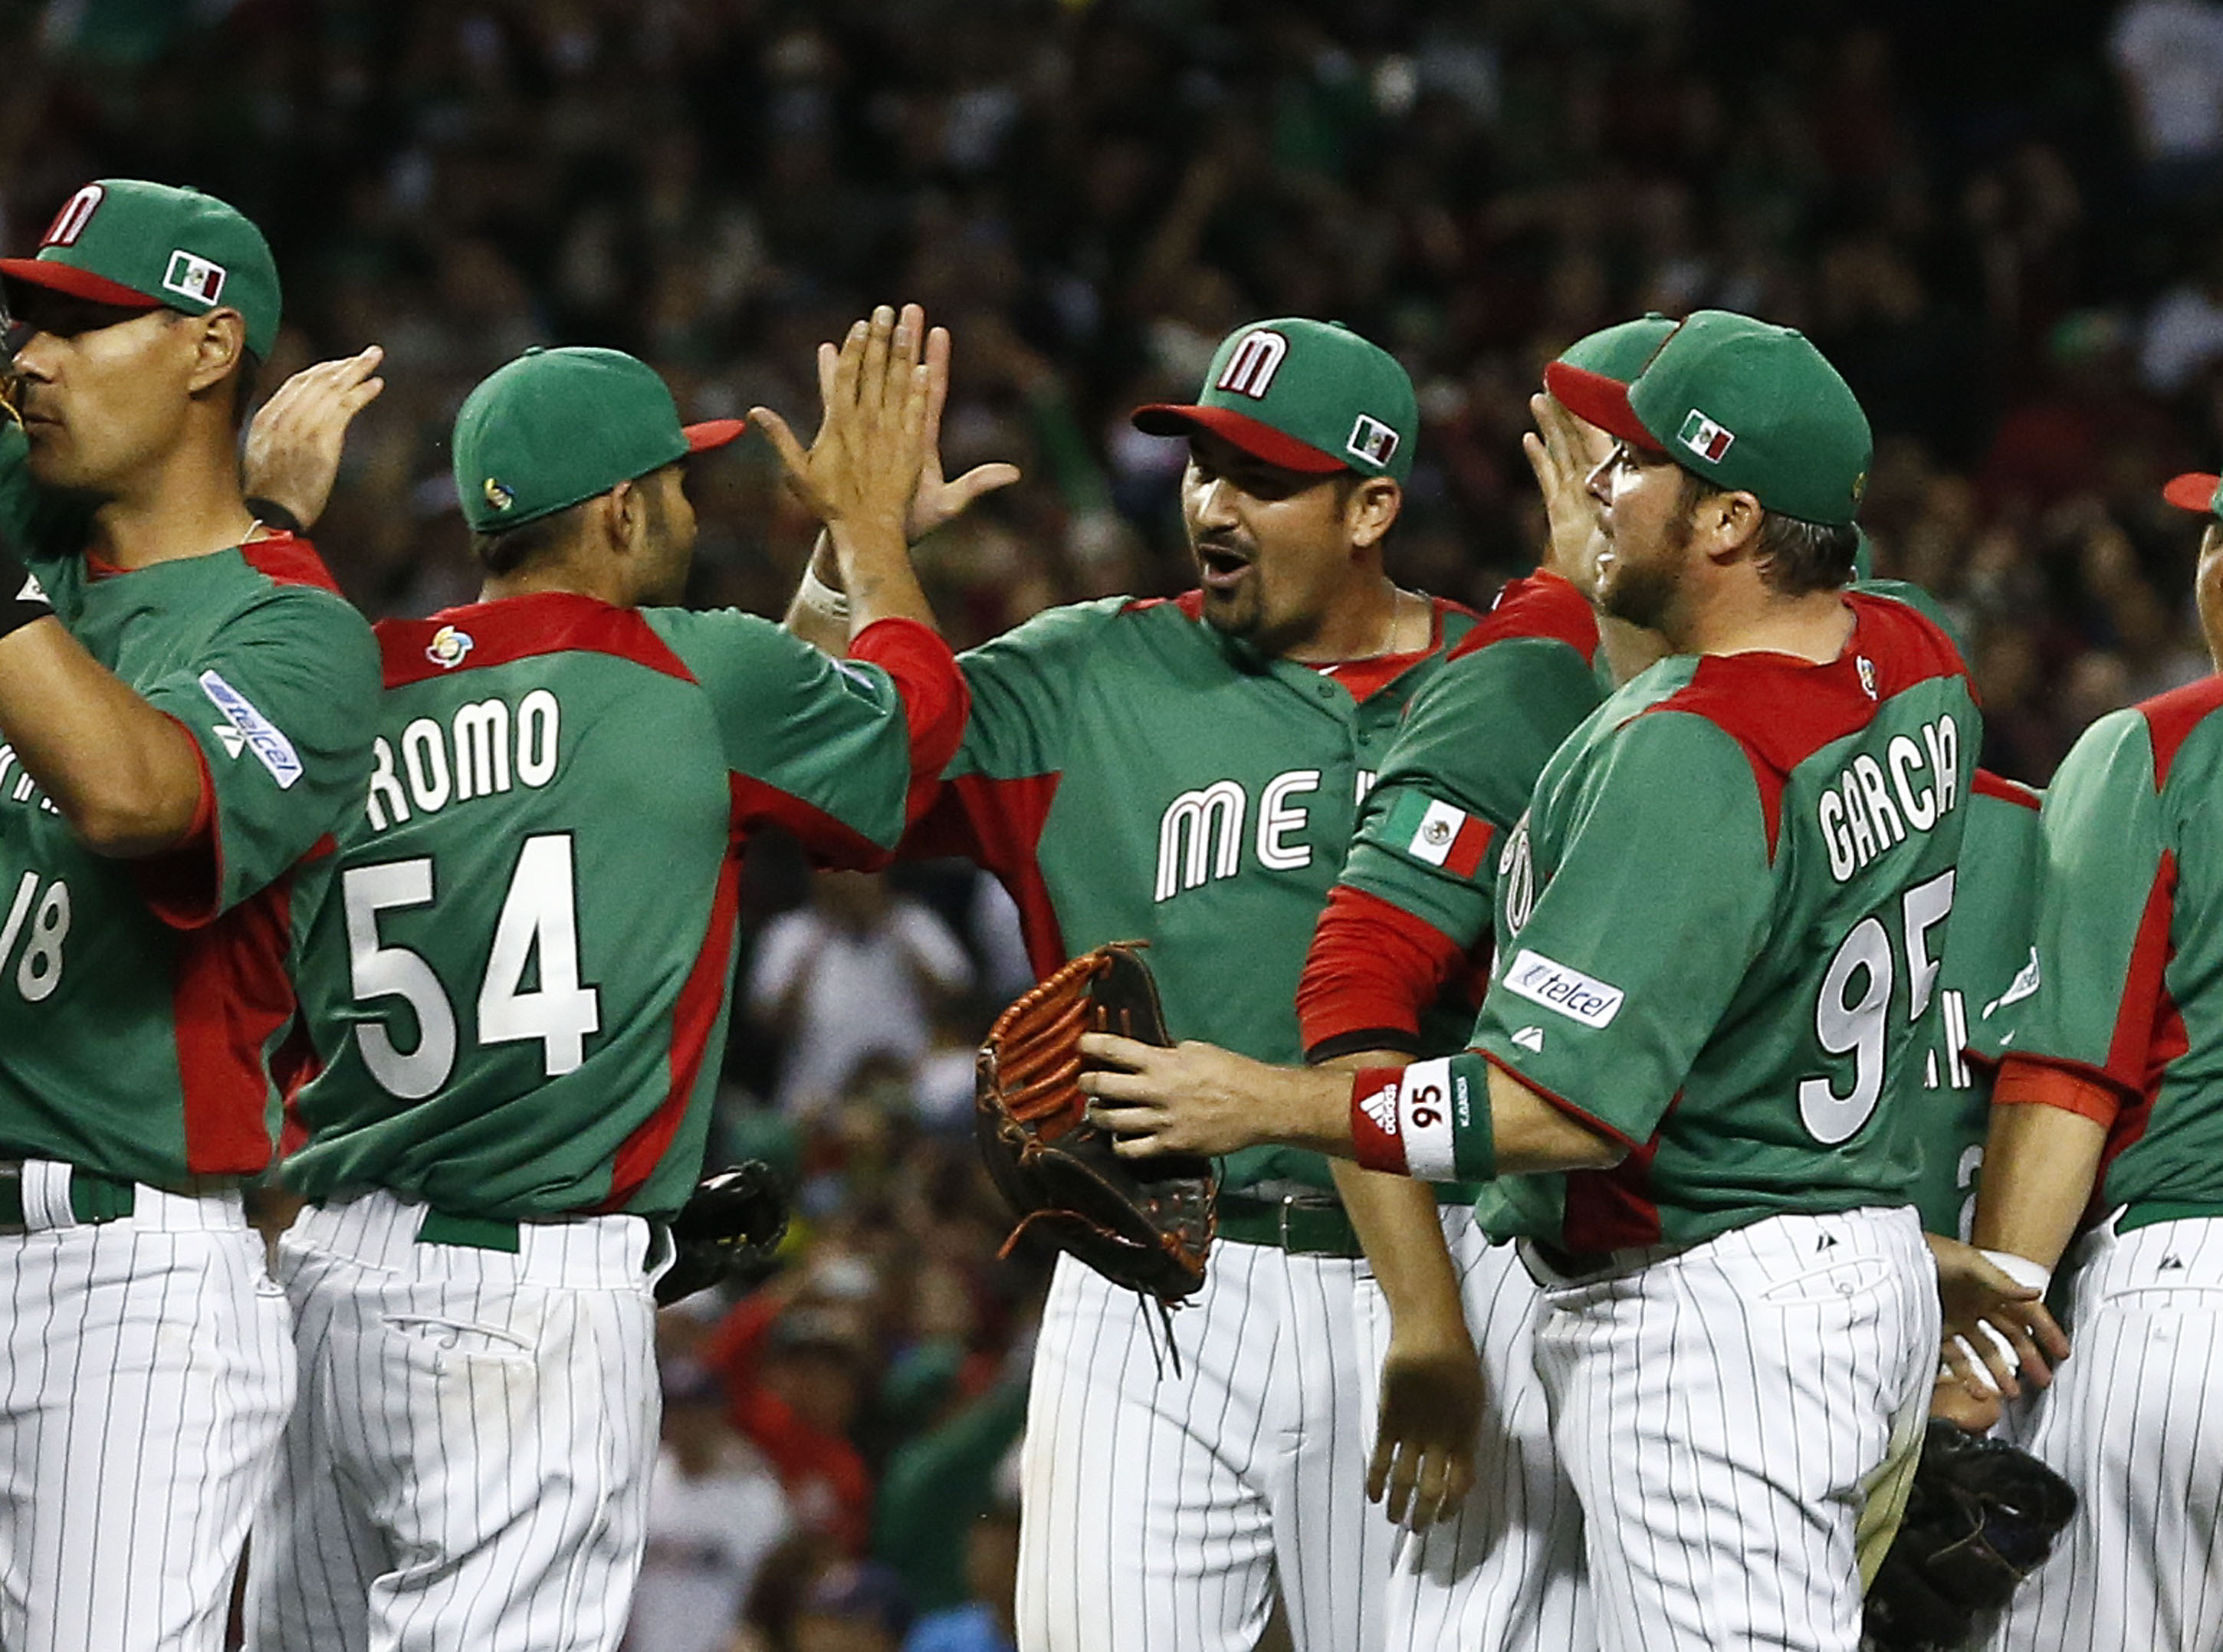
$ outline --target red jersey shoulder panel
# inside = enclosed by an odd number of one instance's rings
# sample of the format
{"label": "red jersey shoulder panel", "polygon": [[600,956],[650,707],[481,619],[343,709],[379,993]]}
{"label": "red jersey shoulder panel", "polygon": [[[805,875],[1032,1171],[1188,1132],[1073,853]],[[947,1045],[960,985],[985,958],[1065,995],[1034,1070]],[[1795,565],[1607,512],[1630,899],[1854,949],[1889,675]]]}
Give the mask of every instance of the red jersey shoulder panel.
{"label": "red jersey shoulder panel", "polygon": [[625,659],[690,684],[695,675],[637,612],[573,592],[543,592],[450,608],[424,619],[382,621],[374,627],[382,654],[385,687],[395,688],[454,672],[503,665],[518,659],[569,651],[596,652]]}
{"label": "red jersey shoulder panel", "polygon": [[1686,685],[1641,712],[1685,711],[1703,716],[1737,741],[1748,756],[1760,791],[1772,857],[1779,834],[1782,791],[1792,772],[1818,749],[1867,725],[1882,703],[1924,682],[1968,674],[1957,650],[1942,630],[1911,608],[1888,599],[1848,591],[1844,599],[1855,614],[1855,630],[1836,660],[1819,664],[1772,651],[1703,657]]}
{"label": "red jersey shoulder panel", "polygon": [[1535,575],[1507,583],[1491,611],[1454,646],[1446,658],[1455,660],[1496,642],[1515,638],[1543,638],[1561,640],[1575,649],[1587,664],[1593,661],[1599,641],[1596,614],[1590,602],[1563,576],[1540,569]]}
{"label": "red jersey shoulder panel", "polygon": [[2141,703],[2137,709],[2147,722],[2154,756],[2156,791],[2165,785],[2174,759],[2193,731],[2209,715],[2223,706],[2223,676],[2210,676]]}
{"label": "red jersey shoulder panel", "polygon": [[2025,784],[1980,767],[1974,772],[1973,789],[1975,793],[2016,804],[2035,812],[2042,809],[2043,800],[2041,794]]}
{"label": "red jersey shoulder panel", "polygon": [[239,549],[246,564],[278,585],[303,585],[318,588],[337,596],[343,595],[318,552],[307,539],[286,532],[244,543]]}

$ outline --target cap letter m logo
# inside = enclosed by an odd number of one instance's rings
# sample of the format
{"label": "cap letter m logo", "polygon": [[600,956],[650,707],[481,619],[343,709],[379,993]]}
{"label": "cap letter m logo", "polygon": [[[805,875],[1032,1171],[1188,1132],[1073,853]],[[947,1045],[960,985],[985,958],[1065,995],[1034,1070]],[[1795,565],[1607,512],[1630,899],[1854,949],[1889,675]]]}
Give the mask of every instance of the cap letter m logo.
{"label": "cap letter m logo", "polygon": [[98,184],[89,184],[81,188],[61,208],[41,242],[41,246],[71,247],[77,243],[104,196],[104,187]]}
{"label": "cap letter m logo", "polygon": [[1235,345],[1213,388],[1262,400],[1267,397],[1274,377],[1288,349],[1288,337],[1272,331],[1261,329],[1246,333]]}

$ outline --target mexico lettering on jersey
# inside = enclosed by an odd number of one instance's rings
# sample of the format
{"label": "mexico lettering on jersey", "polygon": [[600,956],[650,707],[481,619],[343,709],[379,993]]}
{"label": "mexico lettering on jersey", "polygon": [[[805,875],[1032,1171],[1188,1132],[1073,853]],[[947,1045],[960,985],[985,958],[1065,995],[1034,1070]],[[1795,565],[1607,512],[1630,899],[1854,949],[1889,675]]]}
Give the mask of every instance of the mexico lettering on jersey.
{"label": "mexico lettering on jersey", "polygon": [[2223,779],[2223,678],[2210,678],[2099,720],[2079,739],[2049,787],[2042,815],[2035,980],[2014,1005],[2010,1052],[2098,1081],[2121,1102],[2109,1125],[2094,1208],[2223,1205],[2223,849],[2214,835],[2215,800]]}
{"label": "mexico lettering on jersey", "polygon": [[913,778],[947,761],[963,722],[964,693],[948,647],[923,626],[891,620],[862,633],[851,661],[829,660],[766,621],[743,614],[620,609],[584,596],[545,592],[379,626],[385,671],[367,799],[343,835],[334,896],[318,915],[302,962],[301,1001],[318,1069],[293,1104],[306,1143],[286,1161],[287,1183],[311,1197],[380,1186],[452,1213],[513,1218],[614,1210],[658,1215],[677,1209],[698,1176],[729,1006],[740,848],[758,827],[780,823],[822,864],[863,867],[884,862],[902,835]]}
{"label": "mexico lettering on jersey", "polygon": [[1546,572],[1509,583],[1489,614],[1452,651],[1444,667],[1415,695],[1363,806],[1347,861],[1312,941],[1297,995],[1306,1050],[1313,1061],[1367,1049],[1420,1053],[1423,1013],[1447,990],[1458,995],[1470,1018],[1486,970],[1496,842],[1524,812],[1546,761],[1610,690],[1594,612],[1586,598],[1562,577]]}
{"label": "mexico lettering on jersey", "polygon": [[1852,593],[1853,634],[1838,659],[1822,665],[1771,653],[1668,659],[1643,674],[1603,707],[1547,766],[1529,813],[1499,855],[1498,967],[1475,1035],[1481,1053],[1629,1151],[1613,1170],[1504,1179],[1510,1227],[1581,1252],[1697,1240],[1775,1214],[1905,1203],[1911,1153],[1900,1113],[1914,1101],[1941,1017],[1937,987],[1977,741],[1977,716],[1963,665],[1942,630],[1898,601]]}
{"label": "mexico lettering on jersey", "polygon": [[1953,910],[1936,989],[1939,1012],[1936,1043],[1921,1056],[1920,1091],[1904,1109],[1905,1125],[1920,1162],[1909,1191],[1928,1231],[1966,1239],[1969,1230],[1988,1125],[1993,1079],[2018,1006],[2036,985],[2033,943],[2039,856],[2039,793],[1980,768],[1974,778],[1954,892]]}
{"label": "mexico lettering on jersey", "polygon": [[274,1146],[276,1094],[268,1066],[294,1011],[286,965],[329,876],[331,838],[359,801],[368,760],[378,658],[368,627],[340,595],[308,543],[287,535],[121,573],[96,574],[81,553],[83,522],[28,485],[21,432],[0,426],[0,521],[29,560],[63,621],[94,658],[192,736],[205,774],[204,804],[193,841],[159,861],[125,863],[87,852],[7,746],[0,744],[0,1157],[53,1157],[123,1179],[176,1184],[192,1176],[251,1176],[267,1168]]}
{"label": "mexico lettering on jersey", "polygon": [[[1017,899],[1038,974],[1101,942],[1145,939],[1173,1036],[1209,1040],[1267,1061],[1294,1063],[1302,1053],[1294,999],[1305,949],[1349,843],[1359,806],[1411,698],[1477,622],[1470,610],[1438,601],[1433,645],[1424,653],[1334,674],[1263,655],[1206,625],[1193,594],[1177,602],[1102,601],[1053,609],[960,658],[972,697],[971,721],[938,803],[906,852],[967,854],[998,875]],[[1325,1161],[1312,1154],[1268,1150],[1237,1156],[1225,1169],[1233,1187],[1270,1177],[1329,1185]]]}

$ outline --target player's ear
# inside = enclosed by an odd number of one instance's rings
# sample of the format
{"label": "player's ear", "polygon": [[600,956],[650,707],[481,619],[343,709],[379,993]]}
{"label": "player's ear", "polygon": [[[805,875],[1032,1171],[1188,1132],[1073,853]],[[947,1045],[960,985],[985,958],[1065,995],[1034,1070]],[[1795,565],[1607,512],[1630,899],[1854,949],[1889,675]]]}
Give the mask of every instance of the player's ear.
{"label": "player's ear", "polygon": [[193,330],[192,340],[194,356],[187,383],[188,393],[198,395],[228,378],[245,353],[245,323],[239,311],[221,307],[199,317],[180,317],[180,324]]}
{"label": "player's ear", "polygon": [[1401,488],[1394,479],[1383,476],[1366,478],[1351,490],[1345,503],[1345,525],[1354,546],[1368,550],[1380,544],[1389,533],[1401,508]]}
{"label": "player's ear", "polygon": [[1713,561],[1725,564],[1755,551],[1765,518],[1765,508],[1754,495],[1741,489],[1709,494],[1697,502],[1692,532]]}

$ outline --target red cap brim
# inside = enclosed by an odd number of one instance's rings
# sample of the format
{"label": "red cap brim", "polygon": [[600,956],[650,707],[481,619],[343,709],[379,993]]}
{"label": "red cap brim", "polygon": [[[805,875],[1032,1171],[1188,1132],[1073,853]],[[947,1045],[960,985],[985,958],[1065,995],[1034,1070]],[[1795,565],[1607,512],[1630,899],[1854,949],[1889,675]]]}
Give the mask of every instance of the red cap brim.
{"label": "red cap brim", "polygon": [[2214,474],[2188,473],[2176,476],[2165,484],[2162,491],[2163,498],[2170,504],[2188,511],[2206,514],[2214,513],[2218,487],[2223,484],[2223,478]]}
{"label": "red cap brim", "polygon": [[32,259],[0,259],[0,277],[115,307],[146,311],[164,307],[164,302],[85,270],[57,262]]}
{"label": "red cap brim", "polygon": [[685,426],[683,430],[690,454],[697,454],[721,447],[732,442],[743,433],[746,428],[746,421],[741,419],[714,419]]}
{"label": "red cap brim", "polygon": [[1205,406],[1150,404],[1135,409],[1130,417],[1135,427],[1149,434],[1173,437],[1186,436],[1200,428],[1218,436],[1247,453],[1277,467],[1303,474],[1328,475],[1350,468],[1345,462],[1233,409]]}
{"label": "red cap brim", "polygon": [[1595,372],[1554,361],[1545,367],[1546,388],[1572,414],[1646,451],[1664,451],[1660,440],[1644,427],[1630,407],[1626,383]]}

